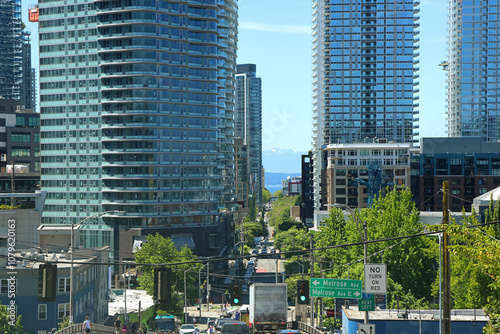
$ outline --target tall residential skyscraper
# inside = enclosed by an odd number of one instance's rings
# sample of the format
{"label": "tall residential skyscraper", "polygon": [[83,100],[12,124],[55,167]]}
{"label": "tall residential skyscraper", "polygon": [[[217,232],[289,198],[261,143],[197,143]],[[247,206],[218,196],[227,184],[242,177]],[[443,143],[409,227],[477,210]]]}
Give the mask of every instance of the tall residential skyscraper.
{"label": "tall residential skyscraper", "polygon": [[[135,0],[113,1],[71,0],[65,1],[45,0],[39,4],[41,114],[42,188],[48,192],[43,219],[45,223],[76,223],[96,213],[113,210],[126,211],[122,214],[107,214],[87,229],[88,247],[116,243],[117,229],[135,227],[150,228],[190,228],[190,232],[196,233],[219,222],[220,210],[224,205],[224,173],[234,162],[232,150],[232,115],[233,111],[237,24],[237,6],[235,0],[211,0],[151,1]],[[221,240],[218,229],[213,236],[209,230],[204,235],[203,247],[216,247]]]}
{"label": "tall residential skyscraper", "polygon": [[20,103],[20,107],[24,109],[36,109],[36,91],[35,87],[36,81],[34,71],[31,66],[31,52],[30,33],[22,30],[23,26],[21,18],[21,0],[0,0],[0,98],[15,100]]}
{"label": "tall residential skyscraper", "polygon": [[449,0],[448,57],[448,61],[444,65],[448,72],[447,82],[448,86],[447,132],[449,137],[465,137],[476,136],[481,137],[487,142],[497,142],[500,138],[500,101],[498,97],[500,93],[500,64],[498,35],[500,31],[500,2],[496,0],[476,1]]}
{"label": "tall residential skyscraper", "polygon": [[235,137],[243,138],[243,145],[247,145],[248,157],[248,166],[249,194],[254,194],[256,197],[256,201],[258,208],[262,203],[262,171],[263,167],[262,162],[262,88],[261,79],[256,76],[256,64],[242,64],[237,66],[236,83],[235,133]]}
{"label": "tall residential skyscraper", "polygon": [[418,40],[418,0],[313,0],[313,114],[314,188],[316,207],[319,207],[319,198],[322,170],[326,169],[326,158],[319,153],[320,149],[331,143],[352,143],[383,138],[388,141],[403,142],[413,142],[414,133],[418,104],[414,103],[418,91],[414,88],[418,83],[416,79]]}

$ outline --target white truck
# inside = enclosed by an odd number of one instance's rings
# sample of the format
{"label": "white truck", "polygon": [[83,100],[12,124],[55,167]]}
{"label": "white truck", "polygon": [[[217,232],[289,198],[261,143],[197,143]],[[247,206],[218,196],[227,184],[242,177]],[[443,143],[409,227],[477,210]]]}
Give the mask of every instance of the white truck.
{"label": "white truck", "polygon": [[287,325],[287,312],[288,308],[287,295],[287,284],[281,284],[253,283],[250,287],[249,325],[253,334],[258,333],[273,333],[280,329],[286,329]]}

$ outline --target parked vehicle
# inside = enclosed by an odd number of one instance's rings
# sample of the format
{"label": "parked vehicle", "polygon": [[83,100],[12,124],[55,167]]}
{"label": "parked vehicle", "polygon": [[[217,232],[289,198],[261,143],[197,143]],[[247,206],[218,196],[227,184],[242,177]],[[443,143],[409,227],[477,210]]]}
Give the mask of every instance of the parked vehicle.
{"label": "parked vehicle", "polygon": [[288,306],[287,299],[287,284],[277,284],[255,283],[250,286],[250,300],[249,323],[252,333],[275,333],[281,329],[286,329],[287,313]]}
{"label": "parked vehicle", "polygon": [[197,334],[196,327],[192,324],[185,324],[180,327],[179,334]]}

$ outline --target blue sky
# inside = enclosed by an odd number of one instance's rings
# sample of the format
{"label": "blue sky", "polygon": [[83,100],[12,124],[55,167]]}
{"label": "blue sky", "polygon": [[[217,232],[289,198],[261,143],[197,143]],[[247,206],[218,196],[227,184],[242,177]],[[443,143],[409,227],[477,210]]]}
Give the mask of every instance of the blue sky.
{"label": "blue sky", "polygon": [[[239,0],[238,64],[253,63],[257,65],[257,75],[262,78],[263,98],[263,149],[268,150],[276,148],[303,152],[307,152],[311,147],[312,114],[311,109],[312,105],[311,42],[311,0]],[[425,137],[445,136],[445,73],[438,65],[446,56],[447,0],[421,0],[420,11],[420,57],[419,72],[420,136]],[[38,48],[37,24],[29,23],[27,17],[27,9],[37,4],[36,0],[23,0],[23,20],[32,33],[33,57],[33,64],[38,67]]]}

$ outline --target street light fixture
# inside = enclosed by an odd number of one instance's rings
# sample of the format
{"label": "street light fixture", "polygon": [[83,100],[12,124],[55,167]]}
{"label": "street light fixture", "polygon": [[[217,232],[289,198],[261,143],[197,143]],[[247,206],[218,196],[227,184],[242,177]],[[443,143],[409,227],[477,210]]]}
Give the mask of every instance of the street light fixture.
{"label": "street light fixture", "polygon": [[184,323],[186,324],[188,323],[187,304],[187,299],[186,276],[187,272],[192,271],[190,270],[196,269],[196,267],[192,267],[187,270],[184,271]]}
{"label": "street light fixture", "polygon": [[[73,271],[74,263],[73,259],[74,247],[74,223],[71,223],[70,239],[70,250],[71,254],[70,259],[71,264],[70,267],[70,312],[69,322],[71,326],[73,323],[73,293],[73,285],[74,287],[73,280],[74,282],[73,275]],[[105,211],[94,214],[84,219],[77,223],[77,225],[82,225],[89,220],[109,213],[123,213],[126,211],[112,210],[110,211]]]}
{"label": "street light fixture", "polygon": [[[355,219],[354,219],[356,226],[357,229],[360,235],[364,245],[364,265],[368,264],[367,263],[367,223],[366,221],[362,221],[356,213],[348,206],[344,204],[336,203],[332,205],[328,205],[328,206],[332,206],[337,208],[341,208],[343,207],[347,209]],[[369,316],[368,311],[364,311],[364,324],[368,324],[369,322]],[[358,221],[362,223],[363,227],[364,233],[361,233],[361,231],[359,227]]]}

